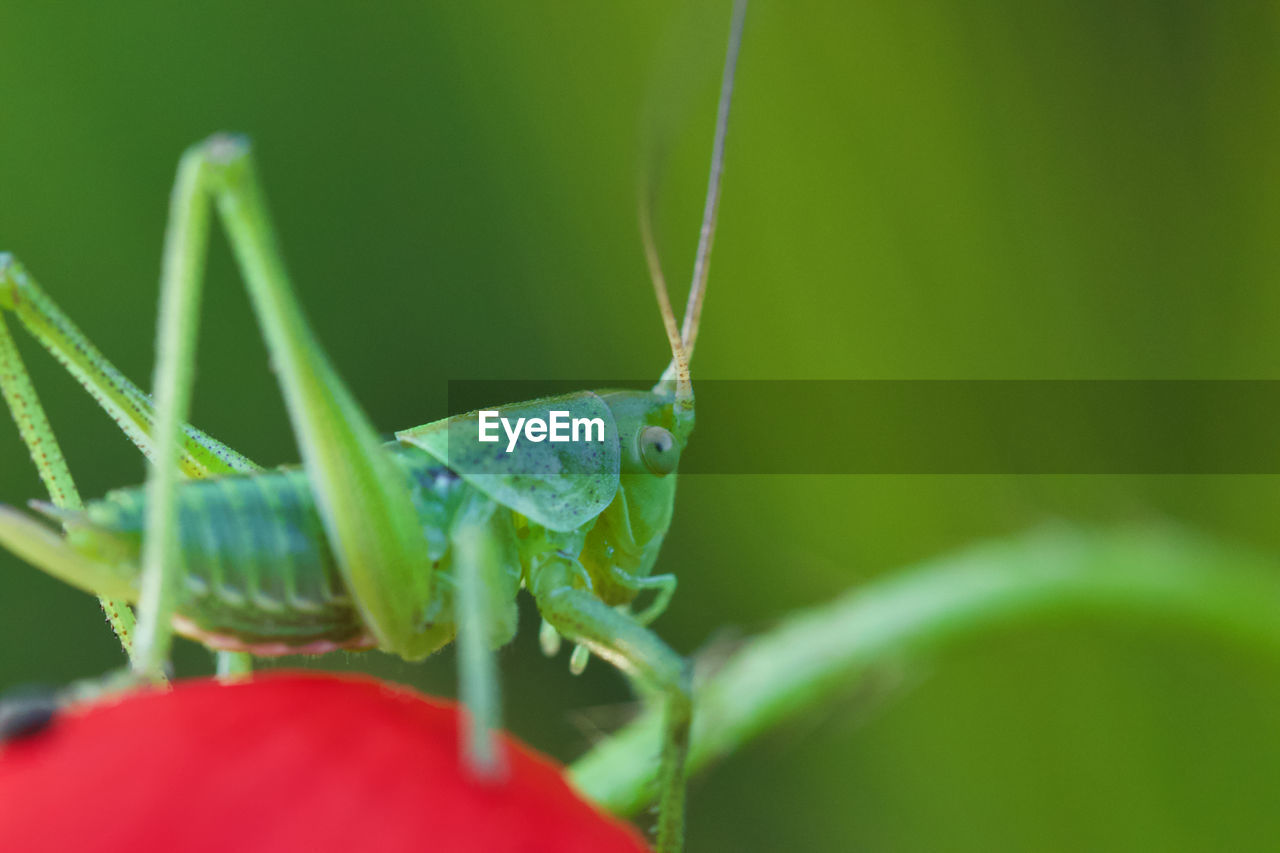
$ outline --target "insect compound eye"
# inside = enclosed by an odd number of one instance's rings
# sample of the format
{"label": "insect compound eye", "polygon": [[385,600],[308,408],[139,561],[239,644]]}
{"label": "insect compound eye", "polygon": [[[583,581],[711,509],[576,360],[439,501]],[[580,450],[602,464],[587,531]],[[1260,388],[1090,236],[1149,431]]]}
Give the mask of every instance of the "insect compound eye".
{"label": "insect compound eye", "polygon": [[652,473],[662,476],[673,472],[677,465],[679,455],[673,435],[667,429],[657,426],[648,426],[641,431],[639,437],[639,446],[641,458],[645,465]]}

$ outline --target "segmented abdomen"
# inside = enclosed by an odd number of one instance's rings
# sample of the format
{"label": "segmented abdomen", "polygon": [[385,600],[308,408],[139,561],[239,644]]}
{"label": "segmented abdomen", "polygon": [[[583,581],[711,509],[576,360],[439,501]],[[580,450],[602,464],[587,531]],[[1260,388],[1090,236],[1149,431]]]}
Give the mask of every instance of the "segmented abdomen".
{"label": "segmented abdomen", "polygon": [[[287,647],[315,646],[314,650],[362,644],[365,633],[338,571],[303,470],[280,470],[247,476],[231,476],[185,483],[177,491],[178,534],[186,572],[178,610],[182,630],[216,646],[253,648],[275,643]],[[80,534],[92,538],[107,536],[136,565],[141,544],[145,502],[142,488],[115,491],[86,508],[90,527]]]}

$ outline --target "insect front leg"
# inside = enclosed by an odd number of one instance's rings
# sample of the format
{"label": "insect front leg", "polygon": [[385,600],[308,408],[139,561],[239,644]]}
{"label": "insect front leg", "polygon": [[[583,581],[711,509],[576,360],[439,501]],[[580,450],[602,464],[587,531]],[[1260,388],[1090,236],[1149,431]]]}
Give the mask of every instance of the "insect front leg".
{"label": "insect front leg", "polygon": [[545,566],[533,580],[533,592],[543,618],[562,634],[624,671],[643,692],[661,697],[664,702],[663,742],[658,780],[659,788],[659,812],[656,849],[661,853],[674,853],[682,848],[686,761],[692,712],[691,669],[688,661],[675,652],[653,632],[606,605],[589,593],[572,585],[572,574],[561,563]]}
{"label": "insect front leg", "polygon": [[[0,312],[10,312],[35,339],[56,358],[116,423],[129,440],[149,459],[154,455],[153,433],[155,414],[151,399],[117,369],[40,287],[20,263],[9,254],[0,254]],[[259,466],[231,448],[189,424],[183,424],[178,464],[184,474],[193,477],[258,470]]]}

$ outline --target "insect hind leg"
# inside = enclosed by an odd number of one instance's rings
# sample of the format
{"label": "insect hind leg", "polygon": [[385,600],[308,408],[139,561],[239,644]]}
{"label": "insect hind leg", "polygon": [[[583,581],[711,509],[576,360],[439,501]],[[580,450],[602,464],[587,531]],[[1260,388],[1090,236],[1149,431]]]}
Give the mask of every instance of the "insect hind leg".
{"label": "insect hind leg", "polygon": [[383,451],[374,428],[338,376],[312,332],[295,297],[278,245],[246,139],[221,133],[189,149],[181,159],[171,201],[163,264],[155,375],[155,464],[149,473],[142,553],[137,668],[144,673],[158,672],[167,658],[172,637],[169,622],[175,608],[182,569],[175,506],[179,452],[192,392],[204,262],[215,208],[226,232],[277,374],[308,478],[338,568],[363,621],[382,649],[412,660],[424,657],[432,650],[430,632],[425,630],[433,567],[413,503],[401,477]]}

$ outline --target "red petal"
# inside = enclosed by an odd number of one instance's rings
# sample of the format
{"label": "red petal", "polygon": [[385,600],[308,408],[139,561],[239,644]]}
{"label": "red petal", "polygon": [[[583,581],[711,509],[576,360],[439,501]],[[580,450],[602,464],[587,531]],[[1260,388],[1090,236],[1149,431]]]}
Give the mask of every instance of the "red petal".
{"label": "red petal", "polygon": [[169,691],[150,691],[60,714],[48,729],[0,747],[0,849],[29,851],[158,850],[209,851],[390,851],[559,853],[646,850],[633,829],[600,813],[573,792],[555,763],[504,735],[507,773],[501,782],[475,780],[459,763],[458,708],[369,678],[279,672],[229,686],[206,680],[182,682]]}

